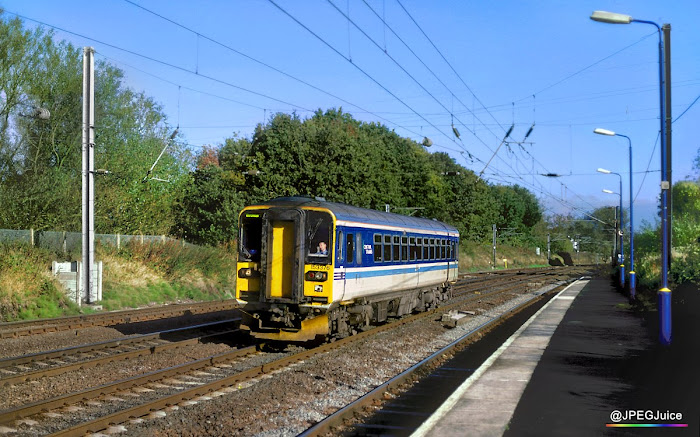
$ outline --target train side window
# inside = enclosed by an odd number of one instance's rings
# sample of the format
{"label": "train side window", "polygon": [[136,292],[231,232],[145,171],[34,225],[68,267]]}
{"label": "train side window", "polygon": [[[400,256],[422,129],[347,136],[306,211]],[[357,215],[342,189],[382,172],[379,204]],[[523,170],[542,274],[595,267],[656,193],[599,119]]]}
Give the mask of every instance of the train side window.
{"label": "train side window", "polygon": [[356,234],[356,248],[357,252],[356,257],[356,264],[358,265],[362,265],[363,251],[362,236],[360,233]]}
{"label": "train side window", "polygon": [[426,238],[424,239],[423,240],[423,258],[424,260],[428,260],[430,259],[429,254],[429,250],[428,239]]}
{"label": "train side window", "polygon": [[435,258],[435,239],[431,238],[430,240],[429,238],[429,258],[430,260],[434,260]]}
{"label": "train side window", "polygon": [[354,234],[352,234],[348,233],[346,239],[347,237],[346,246],[346,263],[351,265],[354,261],[354,256],[355,252],[354,247]]}
{"label": "train side window", "polygon": [[379,262],[383,261],[382,252],[382,235],[378,234],[374,234],[374,260],[375,262]]}
{"label": "train side window", "polygon": [[407,261],[408,259],[408,237],[403,236],[402,238],[401,236],[401,260],[403,261]]}
{"label": "train side window", "polygon": [[416,238],[414,237],[410,237],[409,240],[409,244],[410,250],[409,248],[410,254],[410,260],[412,261],[416,261],[417,259],[417,255]]}
{"label": "train side window", "polygon": [[384,253],[384,261],[388,261],[387,262],[392,260],[392,256],[391,235],[384,235],[384,247],[383,245]]}
{"label": "train side window", "polygon": [[446,245],[446,241],[447,240],[443,239],[441,241],[441,257],[442,259],[446,259],[447,257],[446,249],[447,249]]}
{"label": "train side window", "polygon": [[343,236],[343,231],[338,229],[337,234],[337,250],[336,248],[337,254],[337,259],[342,262],[343,256],[343,245],[344,241]]}
{"label": "train side window", "polygon": [[417,238],[416,241],[416,250],[417,260],[422,260],[423,258],[423,239],[421,238]]}
{"label": "train side window", "polygon": [[455,241],[451,241],[450,247],[451,249],[451,254],[450,258],[452,259],[456,259],[455,252]]}
{"label": "train side window", "polygon": [[400,237],[398,236],[393,236],[393,260],[396,261],[400,261],[401,259],[400,251],[401,251],[400,241]]}

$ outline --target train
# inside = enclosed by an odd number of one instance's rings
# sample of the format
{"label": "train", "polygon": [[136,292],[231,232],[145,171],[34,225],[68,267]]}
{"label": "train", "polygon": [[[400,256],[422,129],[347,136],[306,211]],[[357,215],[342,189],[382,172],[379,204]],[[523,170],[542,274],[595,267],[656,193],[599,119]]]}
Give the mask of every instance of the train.
{"label": "train", "polygon": [[393,317],[431,309],[451,297],[451,286],[458,278],[459,231],[454,227],[439,221],[356,207],[309,197],[282,197],[246,207],[240,212],[239,223],[236,295],[242,316],[241,328],[257,339],[287,342],[325,341],[348,336]]}

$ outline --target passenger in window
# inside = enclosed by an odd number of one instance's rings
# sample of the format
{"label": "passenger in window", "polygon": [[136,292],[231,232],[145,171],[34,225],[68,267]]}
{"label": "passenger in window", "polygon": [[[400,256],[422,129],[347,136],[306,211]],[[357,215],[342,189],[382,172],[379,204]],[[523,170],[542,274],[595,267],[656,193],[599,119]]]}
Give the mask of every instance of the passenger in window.
{"label": "passenger in window", "polygon": [[322,241],[318,245],[316,254],[321,255],[326,255],[328,254],[326,242]]}

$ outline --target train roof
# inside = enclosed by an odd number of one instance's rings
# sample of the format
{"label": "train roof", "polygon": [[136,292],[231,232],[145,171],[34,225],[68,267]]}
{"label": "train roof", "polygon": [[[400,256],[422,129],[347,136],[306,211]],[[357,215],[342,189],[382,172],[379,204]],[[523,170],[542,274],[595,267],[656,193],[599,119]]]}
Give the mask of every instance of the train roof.
{"label": "train roof", "polygon": [[325,208],[329,210],[336,216],[337,220],[356,222],[378,225],[384,225],[397,226],[422,230],[439,231],[454,233],[458,233],[457,228],[440,221],[423,218],[413,217],[356,207],[350,205],[305,197],[280,197],[262,203],[259,205],[290,207],[314,207]]}

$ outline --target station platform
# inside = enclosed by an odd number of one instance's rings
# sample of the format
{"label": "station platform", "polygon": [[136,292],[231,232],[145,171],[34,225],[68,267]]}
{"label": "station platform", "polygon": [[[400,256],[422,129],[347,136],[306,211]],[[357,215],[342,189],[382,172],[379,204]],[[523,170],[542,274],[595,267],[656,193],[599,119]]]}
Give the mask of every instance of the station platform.
{"label": "station platform", "polygon": [[700,364],[697,360],[700,349],[700,323],[695,313],[700,307],[687,303],[700,303],[697,288],[674,295],[674,310],[679,309],[673,324],[690,332],[674,331],[674,343],[670,346],[659,345],[656,312],[636,313],[627,305],[627,298],[619,293],[608,278],[588,278],[574,282],[539,310],[476,370],[412,435],[417,436],[479,436],[620,435],[700,435]]}

